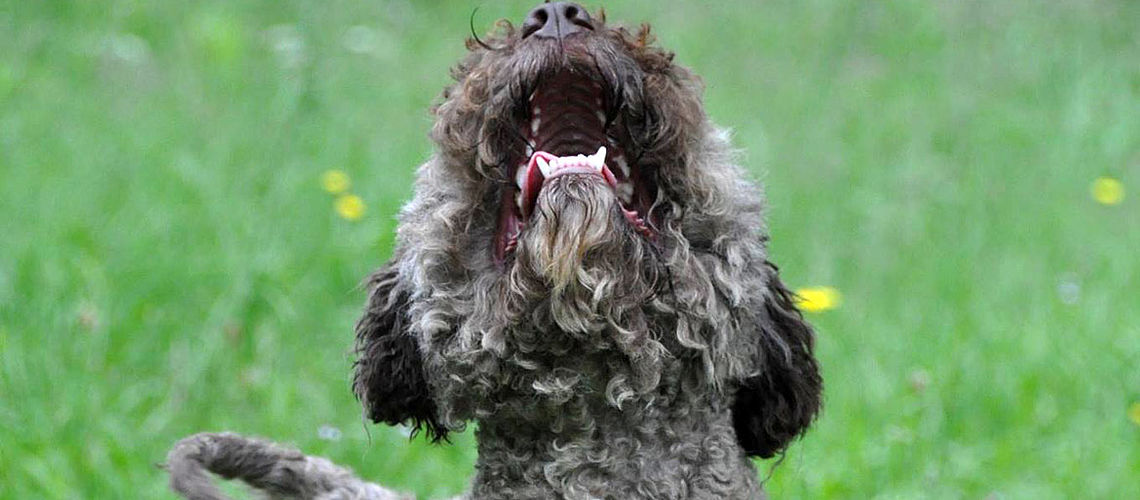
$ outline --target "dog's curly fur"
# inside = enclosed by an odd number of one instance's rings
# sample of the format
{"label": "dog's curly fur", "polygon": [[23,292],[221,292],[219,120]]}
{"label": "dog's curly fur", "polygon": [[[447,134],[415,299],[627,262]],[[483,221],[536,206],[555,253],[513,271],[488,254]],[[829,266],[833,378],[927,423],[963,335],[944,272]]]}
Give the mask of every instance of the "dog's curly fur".
{"label": "dog's curly fur", "polygon": [[[767,256],[762,197],[736,164],[725,133],[712,125],[703,111],[700,81],[650,40],[648,26],[635,33],[596,21],[594,30],[569,44],[528,38],[506,23],[494,39],[469,43],[470,53],[452,72],[457,82],[444,91],[432,135],[438,150],[419,170],[414,199],[401,212],[395,256],[370,278],[368,308],[357,326],[358,352],[354,388],[371,420],[392,424],[409,422],[436,441],[476,420],[479,455],[471,498],[749,498],[761,493],[749,456],[772,457],[806,429],[820,408],[821,379],[812,352],[813,332],[800,316]],[[517,159],[522,148],[520,105],[549,74],[570,70],[602,79],[608,92],[608,125],[622,135],[624,148],[659,189],[651,214],[656,237],[641,235],[627,223],[611,189],[595,179],[568,177],[544,187],[514,256],[499,264],[493,256],[499,200],[510,180],[503,166]]]}
{"label": "dog's curly fur", "polygon": [[190,500],[225,500],[229,498],[214,485],[207,471],[228,479],[239,478],[269,498],[299,500],[414,500],[414,496],[397,493],[359,479],[349,470],[320,457],[307,456],[296,450],[269,442],[229,433],[201,433],[184,438],[175,445],[168,455],[166,467],[171,477],[170,485],[173,490]]}
{"label": "dog's curly fur", "polygon": [[[456,82],[444,91],[432,133],[437,151],[419,170],[413,200],[402,210],[393,258],[369,278],[367,308],[356,326],[356,360],[353,387],[371,421],[410,425],[436,442],[477,421],[478,460],[468,499],[572,498],[669,499],[761,498],[761,485],[749,457],[773,457],[805,431],[819,411],[822,383],[813,353],[813,335],[769,261],[761,193],[736,163],[725,132],[711,124],[702,107],[700,80],[654,44],[647,25],[636,31],[606,25],[603,12],[574,40],[536,39],[504,22],[493,39],[468,41],[469,53],[453,71]],[[500,205],[513,186],[508,168],[531,151],[519,130],[526,125],[528,96],[554,75],[566,72],[592,78],[604,92],[605,132],[637,166],[642,183],[655,191],[643,215],[651,230],[638,230],[628,220],[614,191],[595,176],[571,175],[549,179],[537,196],[536,206],[510,255],[495,252],[502,234]],[[185,468],[183,485],[200,484],[202,459]],[[185,458],[172,453],[172,481]],[[271,457],[246,469],[271,468]]]}

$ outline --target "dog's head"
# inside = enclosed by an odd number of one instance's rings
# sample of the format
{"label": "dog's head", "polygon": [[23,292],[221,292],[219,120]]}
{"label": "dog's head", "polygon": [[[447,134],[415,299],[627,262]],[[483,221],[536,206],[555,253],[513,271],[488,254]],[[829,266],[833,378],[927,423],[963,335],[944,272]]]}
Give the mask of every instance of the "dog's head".
{"label": "dog's head", "polygon": [[533,9],[519,29],[504,22],[495,38],[468,41],[470,52],[452,72],[457,82],[444,91],[432,133],[437,153],[420,168],[414,199],[403,209],[394,258],[372,277],[368,309],[357,327],[359,355],[353,387],[373,420],[391,423],[411,421],[437,438],[469,419],[512,414],[557,416],[559,404],[594,394],[620,410],[624,402],[655,393],[664,382],[723,393],[733,400],[734,424],[747,453],[770,457],[806,428],[819,408],[820,380],[812,353],[812,335],[767,260],[761,197],[733,162],[726,135],[709,123],[702,107],[700,81],[654,44],[646,25],[636,32],[606,24],[603,13],[592,16],[575,3],[549,3]]}

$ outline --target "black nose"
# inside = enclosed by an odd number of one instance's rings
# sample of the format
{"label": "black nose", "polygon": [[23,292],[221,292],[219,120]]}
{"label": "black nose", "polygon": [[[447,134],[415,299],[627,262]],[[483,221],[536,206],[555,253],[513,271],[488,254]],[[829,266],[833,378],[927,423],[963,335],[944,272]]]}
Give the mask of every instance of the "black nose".
{"label": "black nose", "polygon": [[555,2],[542,4],[531,11],[524,21],[522,28],[522,37],[526,38],[532,35],[541,38],[550,38],[559,39],[567,37],[572,34],[594,29],[590,16],[584,8],[577,4],[569,2]]}

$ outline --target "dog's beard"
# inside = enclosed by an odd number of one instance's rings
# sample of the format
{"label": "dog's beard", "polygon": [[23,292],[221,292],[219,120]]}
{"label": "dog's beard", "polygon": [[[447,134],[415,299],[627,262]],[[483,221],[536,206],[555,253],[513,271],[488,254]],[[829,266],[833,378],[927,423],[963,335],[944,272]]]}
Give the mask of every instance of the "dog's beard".
{"label": "dog's beard", "polygon": [[568,176],[549,183],[540,194],[537,210],[530,222],[532,228],[523,243],[525,251],[532,257],[526,261],[532,272],[547,279],[553,293],[561,292],[572,286],[580,286],[590,289],[596,286],[586,267],[587,263],[596,265],[598,254],[608,246],[619,246],[626,236],[618,223],[625,223],[615,216],[615,200],[611,190],[598,179],[584,176]]}
{"label": "dog's beard", "polygon": [[552,319],[565,331],[574,332],[595,331],[608,324],[625,330],[632,326],[621,324],[632,319],[626,313],[640,307],[653,292],[657,280],[652,252],[647,243],[629,224],[612,189],[597,175],[569,175],[553,179],[544,186],[526,231],[520,240],[516,276],[533,277],[536,282],[526,288],[541,287],[548,297]]}

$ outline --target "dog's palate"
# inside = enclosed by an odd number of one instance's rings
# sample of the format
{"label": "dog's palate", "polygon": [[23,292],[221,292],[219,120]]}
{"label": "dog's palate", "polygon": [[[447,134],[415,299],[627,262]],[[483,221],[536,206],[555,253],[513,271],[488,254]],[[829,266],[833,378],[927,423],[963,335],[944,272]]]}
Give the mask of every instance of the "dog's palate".
{"label": "dog's palate", "polygon": [[540,193],[549,179],[568,174],[599,175],[612,189],[628,222],[638,233],[651,238],[655,236],[648,221],[656,190],[652,182],[626,156],[620,128],[614,128],[615,135],[608,133],[613,125],[607,113],[613,103],[608,101],[604,80],[575,69],[567,68],[543,77],[526,99],[526,119],[519,125],[519,132],[526,140],[526,148],[506,169],[512,184],[504,189],[501,198],[500,217],[494,251],[495,260],[501,265],[505,263],[507,256],[517,249],[518,241],[530,217],[534,214]]}
{"label": "dog's palate", "polygon": [[606,123],[604,94],[601,84],[590,77],[570,70],[564,70],[546,78],[529,97],[530,120],[526,131],[535,150],[548,152],[554,155],[565,156],[591,153],[606,143]]}

